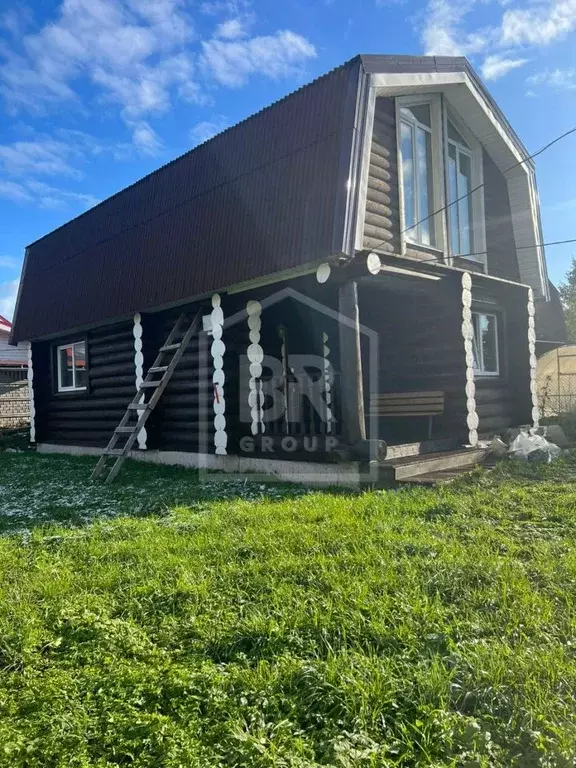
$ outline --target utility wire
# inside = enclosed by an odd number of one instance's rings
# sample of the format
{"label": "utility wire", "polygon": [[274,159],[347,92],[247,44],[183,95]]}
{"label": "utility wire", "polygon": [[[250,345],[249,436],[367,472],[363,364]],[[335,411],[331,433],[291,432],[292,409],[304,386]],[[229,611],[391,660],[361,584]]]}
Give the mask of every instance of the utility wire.
{"label": "utility wire", "polygon": [[[540,248],[563,244],[576,243],[576,238],[554,241],[546,243],[537,243],[533,245],[517,246],[516,250]],[[437,256],[425,259],[413,258],[411,259],[417,264],[431,263],[432,262],[439,263],[444,256]],[[486,251],[463,254],[452,254],[453,259],[467,258],[471,258],[475,256],[487,255],[488,251]],[[394,256],[394,253],[384,253],[376,255],[385,256]],[[373,248],[365,249],[365,252],[375,252]]]}
{"label": "utility wire", "polygon": [[[401,235],[414,229],[427,220],[441,213],[470,196],[485,186],[485,181],[478,185],[468,192],[442,207],[436,211],[432,212],[409,227],[401,231]],[[572,134],[576,133],[576,126],[575,126],[554,139],[529,156],[515,163],[511,166],[503,171],[503,175],[533,159],[541,154],[564,138]],[[384,239],[373,248],[377,248],[386,243]]]}

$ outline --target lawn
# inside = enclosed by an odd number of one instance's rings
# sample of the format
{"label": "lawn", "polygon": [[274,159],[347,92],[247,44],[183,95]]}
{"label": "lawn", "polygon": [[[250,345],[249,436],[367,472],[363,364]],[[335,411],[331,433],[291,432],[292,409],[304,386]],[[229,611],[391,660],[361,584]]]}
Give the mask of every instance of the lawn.
{"label": "lawn", "polygon": [[2,768],[135,766],[142,768],[438,766],[575,766],[576,746],[576,456],[546,467],[504,465],[438,490],[418,489],[350,494],[307,493],[298,488],[238,482],[224,485],[215,477],[202,481],[192,471],[127,464],[118,484],[107,488],[87,483],[93,460],[6,453],[0,455],[0,764]]}

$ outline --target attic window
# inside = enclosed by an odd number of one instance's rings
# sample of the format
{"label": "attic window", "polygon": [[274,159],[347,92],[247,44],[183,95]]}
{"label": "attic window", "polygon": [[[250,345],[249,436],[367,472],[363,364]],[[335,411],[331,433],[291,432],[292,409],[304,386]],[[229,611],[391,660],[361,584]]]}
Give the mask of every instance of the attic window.
{"label": "attic window", "polygon": [[429,216],[434,210],[431,110],[430,103],[400,107],[400,134],[404,213],[404,227],[410,240],[429,246],[436,245],[433,217]]}
{"label": "attic window", "polygon": [[86,353],[86,343],[84,341],[58,346],[56,352],[57,360],[58,392],[69,392],[85,390],[87,382]]}

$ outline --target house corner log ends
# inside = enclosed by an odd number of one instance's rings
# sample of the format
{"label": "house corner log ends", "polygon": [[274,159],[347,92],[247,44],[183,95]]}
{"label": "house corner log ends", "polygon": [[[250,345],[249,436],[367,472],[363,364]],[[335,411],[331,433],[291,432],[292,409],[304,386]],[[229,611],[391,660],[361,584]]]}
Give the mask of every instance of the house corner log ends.
{"label": "house corner log ends", "polygon": [[464,342],[466,369],[466,384],[465,388],[466,396],[467,415],[466,422],[468,430],[468,442],[472,447],[478,444],[478,434],[479,418],[477,413],[475,395],[476,391],[475,384],[473,342],[472,299],[472,279],[470,273],[466,272],[462,276],[461,282],[462,288],[462,334]]}

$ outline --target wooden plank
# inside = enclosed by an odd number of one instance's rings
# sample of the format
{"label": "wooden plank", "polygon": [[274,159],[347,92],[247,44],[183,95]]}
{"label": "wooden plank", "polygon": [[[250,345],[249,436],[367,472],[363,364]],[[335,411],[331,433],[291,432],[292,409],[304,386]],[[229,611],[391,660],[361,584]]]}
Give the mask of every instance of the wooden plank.
{"label": "wooden plank", "polygon": [[349,281],[339,288],[339,313],[342,318],[347,318],[352,321],[352,327],[342,321],[339,324],[340,360],[341,370],[348,373],[341,378],[341,416],[345,435],[350,445],[355,445],[366,438],[363,385],[360,326],[357,282]]}
{"label": "wooden plank", "polygon": [[440,391],[420,391],[396,393],[378,393],[373,395],[372,397],[384,400],[385,399],[407,398],[408,397],[416,399],[417,398],[428,398],[432,397],[439,398],[444,398],[444,390]]}

